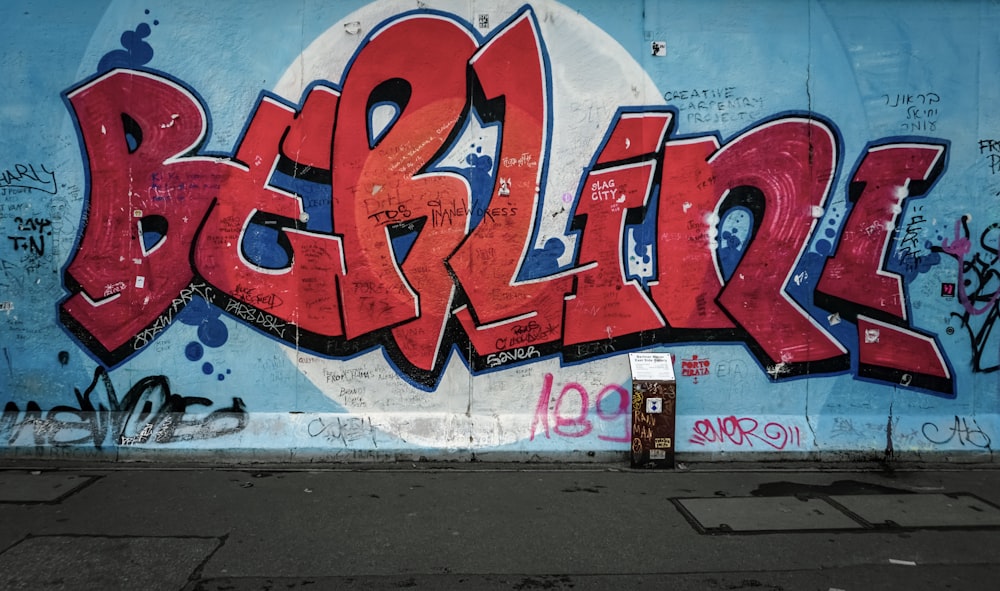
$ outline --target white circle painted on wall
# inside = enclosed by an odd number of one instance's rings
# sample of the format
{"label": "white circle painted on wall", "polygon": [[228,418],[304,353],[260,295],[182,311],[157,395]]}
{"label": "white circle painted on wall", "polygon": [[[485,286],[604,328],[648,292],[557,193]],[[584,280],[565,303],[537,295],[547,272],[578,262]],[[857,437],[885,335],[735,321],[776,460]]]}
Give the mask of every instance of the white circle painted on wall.
{"label": "white circle painted on wall", "polygon": [[[559,360],[551,358],[512,369],[471,377],[458,352],[452,351],[432,392],[405,380],[379,349],[348,360],[327,359],[289,348],[286,355],[318,389],[353,413],[372,417],[375,427],[413,445],[455,449],[496,448],[529,438],[540,389],[547,374],[560,375]],[[578,194],[583,173],[590,165],[620,107],[663,106],[663,97],[647,73],[620,43],[576,11],[561,4],[547,1],[530,4],[548,67],[548,149],[545,175],[537,189],[540,195],[532,245],[510,244],[514,250],[542,249],[551,238],[563,243],[560,266],[572,263],[575,236],[568,232],[572,210],[564,196]],[[526,8],[522,1],[493,2],[479,10],[466,1],[422,1],[418,12],[408,12],[395,2],[374,2],[343,18],[312,42],[287,70],[273,90],[290,101],[300,101],[310,85],[320,80],[339,86],[362,44],[392,23],[415,14],[435,14],[467,29],[481,49]],[[628,372],[624,357],[587,362],[587,372],[573,368],[573,382],[597,395],[606,385],[627,382]],[[503,142],[502,133],[483,125],[456,135],[456,151],[439,160],[437,166],[466,159],[463,150],[473,146],[487,154],[498,154],[492,142]],[[391,124],[393,112],[380,106],[373,136]],[[576,413],[568,397],[561,411],[567,415]],[[506,196],[501,185],[498,195]]]}

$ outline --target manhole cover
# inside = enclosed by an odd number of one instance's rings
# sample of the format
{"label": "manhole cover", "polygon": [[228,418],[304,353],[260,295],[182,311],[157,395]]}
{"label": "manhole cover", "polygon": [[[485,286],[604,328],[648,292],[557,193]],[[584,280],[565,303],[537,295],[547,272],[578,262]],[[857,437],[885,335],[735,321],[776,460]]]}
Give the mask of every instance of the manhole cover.
{"label": "manhole cover", "polygon": [[698,529],[704,533],[792,531],[838,530],[863,529],[862,525],[820,498],[804,498],[786,496],[780,497],[681,498],[671,499]]}
{"label": "manhole cover", "polygon": [[874,526],[896,526],[904,528],[993,527],[1000,527],[1000,508],[968,493],[946,494],[937,494],[831,495],[830,499]]}

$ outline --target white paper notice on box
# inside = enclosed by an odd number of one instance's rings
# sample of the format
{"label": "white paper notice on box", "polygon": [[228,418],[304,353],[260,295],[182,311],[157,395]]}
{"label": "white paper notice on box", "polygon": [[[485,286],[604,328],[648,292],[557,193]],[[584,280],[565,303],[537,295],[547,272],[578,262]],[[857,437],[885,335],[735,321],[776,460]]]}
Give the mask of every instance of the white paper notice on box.
{"label": "white paper notice on box", "polygon": [[628,353],[631,372],[633,380],[646,381],[671,381],[675,380],[672,357],[671,353],[646,352]]}

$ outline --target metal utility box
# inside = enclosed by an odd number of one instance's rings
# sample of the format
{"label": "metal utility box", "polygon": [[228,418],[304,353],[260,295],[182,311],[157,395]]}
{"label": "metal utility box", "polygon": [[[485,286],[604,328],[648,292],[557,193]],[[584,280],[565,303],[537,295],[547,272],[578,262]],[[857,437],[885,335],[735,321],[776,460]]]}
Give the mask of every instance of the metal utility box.
{"label": "metal utility box", "polygon": [[674,444],[675,440],[676,396],[676,381],[673,370],[673,356],[668,353],[646,353],[629,353],[629,360],[632,373],[632,428],[631,467],[636,468],[675,468]]}

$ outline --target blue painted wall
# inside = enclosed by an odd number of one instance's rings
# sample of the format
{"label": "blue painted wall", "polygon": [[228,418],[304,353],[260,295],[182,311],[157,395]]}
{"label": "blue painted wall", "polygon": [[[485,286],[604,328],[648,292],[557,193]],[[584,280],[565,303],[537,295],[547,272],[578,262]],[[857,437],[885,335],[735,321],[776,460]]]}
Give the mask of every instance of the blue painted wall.
{"label": "blue painted wall", "polygon": [[8,1],[0,67],[5,82],[0,111],[0,456],[325,461],[416,459],[604,459],[621,457],[632,445],[628,351],[672,353],[678,389],[675,449],[686,458],[815,457],[991,460],[998,423],[1000,244],[1000,118],[997,114],[1000,7],[994,2],[490,2],[88,2]]}

